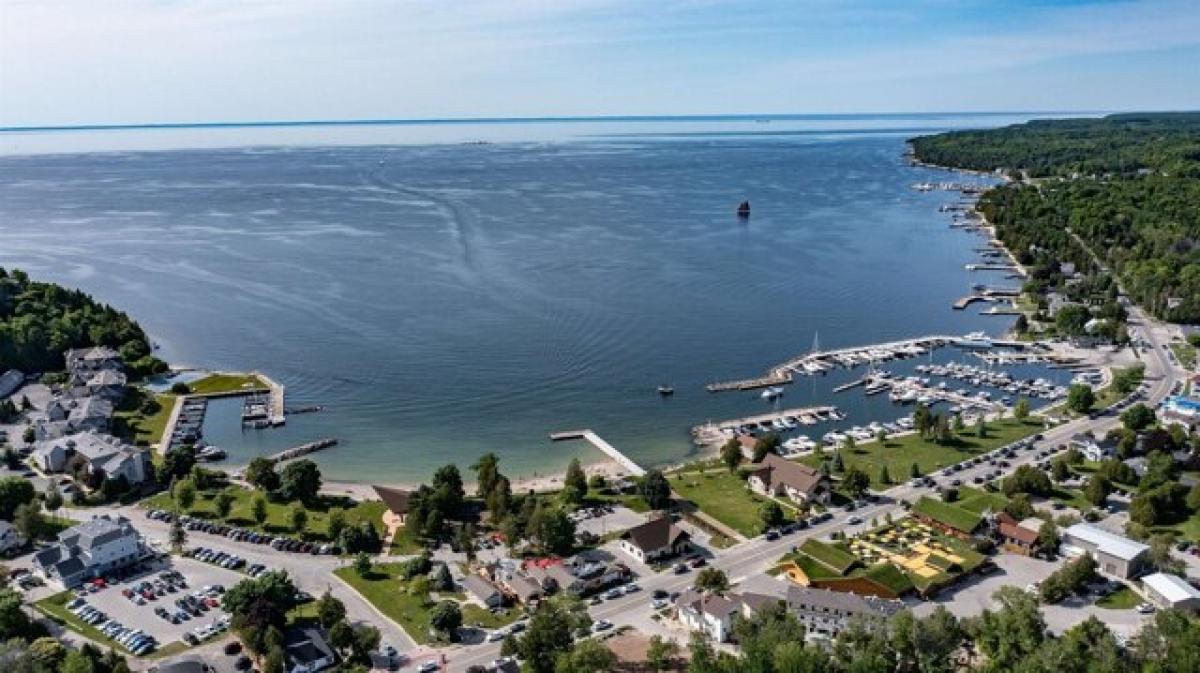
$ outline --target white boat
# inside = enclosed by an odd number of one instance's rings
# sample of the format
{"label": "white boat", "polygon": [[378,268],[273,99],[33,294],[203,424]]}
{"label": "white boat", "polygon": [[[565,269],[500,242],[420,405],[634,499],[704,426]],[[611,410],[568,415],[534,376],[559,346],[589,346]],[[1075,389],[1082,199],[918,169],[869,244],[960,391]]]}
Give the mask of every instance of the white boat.
{"label": "white boat", "polygon": [[770,387],[761,392],[761,398],[767,400],[773,400],[783,396],[785,390],[781,387]]}
{"label": "white boat", "polygon": [[977,331],[968,334],[953,341],[954,345],[963,348],[981,349],[992,348],[994,344],[991,338],[981,331]]}

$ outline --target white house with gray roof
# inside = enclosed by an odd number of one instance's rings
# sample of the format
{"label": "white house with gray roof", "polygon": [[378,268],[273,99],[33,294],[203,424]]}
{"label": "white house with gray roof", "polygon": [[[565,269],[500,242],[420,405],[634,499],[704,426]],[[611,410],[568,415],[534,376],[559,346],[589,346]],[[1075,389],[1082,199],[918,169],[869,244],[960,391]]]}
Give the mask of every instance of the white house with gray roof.
{"label": "white house with gray roof", "polygon": [[151,458],[148,450],[135,447],[125,444],[113,436],[96,432],[84,432],[38,442],[31,457],[38,467],[48,473],[65,472],[77,456],[87,462],[90,471],[94,474],[101,474],[110,479],[123,477],[130,486],[140,484],[151,476]]}
{"label": "white house with gray roof", "polygon": [[34,566],[49,580],[59,582],[66,588],[77,586],[87,580],[129,567],[141,560],[144,550],[141,537],[125,517],[112,517],[106,515],[95,517],[88,521],[73,527],[59,534],[58,543],[33,555]]}
{"label": "white house with gray roof", "polygon": [[72,349],[65,352],[64,357],[66,369],[73,374],[85,372],[95,372],[105,369],[121,370],[122,366],[121,356],[118,351],[106,346],[97,346],[88,348]]}

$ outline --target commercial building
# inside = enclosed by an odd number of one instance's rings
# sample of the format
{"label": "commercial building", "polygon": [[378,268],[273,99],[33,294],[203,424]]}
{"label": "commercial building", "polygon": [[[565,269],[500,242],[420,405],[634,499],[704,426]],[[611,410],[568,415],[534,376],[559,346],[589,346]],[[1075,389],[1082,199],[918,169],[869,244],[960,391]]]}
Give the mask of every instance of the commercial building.
{"label": "commercial building", "polygon": [[752,616],[753,612],[764,605],[779,602],[777,598],[761,594],[746,593],[725,595],[713,592],[699,591],[690,589],[680,594],[675,603],[677,617],[682,625],[690,631],[699,632],[715,642],[725,642],[729,640],[737,619]]}
{"label": "commercial building", "polygon": [[1160,608],[1167,609],[1173,608],[1195,612],[1200,610],[1200,591],[1186,580],[1175,575],[1158,572],[1143,577],[1141,581],[1145,596],[1148,601]]}
{"label": "commercial building", "polygon": [[141,560],[145,552],[141,537],[126,518],[105,516],[96,517],[60,533],[57,544],[34,554],[34,565],[47,579],[59,582],[66,588],[77,586],[87,580],[130,567]]}
{"label": "commercial building", "polygon": [[623,551],[639,561],[645,563],[686,553],[690,550],[690,535],[675,525],[669,516],[662,514],[624,532],[619,545]]}
{"label": "commercial building", "polygon": [[1091,555],[1096,562],[1098,570],[1107,575],[1122,579],[1129,579],[1139,576],[1145,568],[1149,546],[1120,535],[1115,534],[1088,523],[1081,523],[1070,526],[1061,533],[1061,551],[1067,556]]}
{"label": "commercial building", "polygon": [[905,607],[902,601],[885,599],[812,587],[790,586],[786,601],[788,608],[805,627],[808,632],[834,637],[855,620],[867,623],[882,623]]}

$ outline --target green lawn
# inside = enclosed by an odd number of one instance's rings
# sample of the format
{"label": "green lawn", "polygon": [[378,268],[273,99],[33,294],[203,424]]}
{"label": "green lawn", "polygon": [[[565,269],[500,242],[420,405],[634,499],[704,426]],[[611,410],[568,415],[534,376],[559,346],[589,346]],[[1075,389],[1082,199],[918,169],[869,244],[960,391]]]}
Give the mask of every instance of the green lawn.
{"label": "green lawn", "polygon": [[[319,502],[309,507],[305,533],[309,539],[328,541],[328,511],[339,506],[344,510],[347,526],[356,526],[365,521],[371,522],[382,535],[382,517],[386,506],[380,501],[357,502],[344,497],[323,496]],[[234,502],[229,516],[223,522],[273,534],[292,533],[290,522],[291,504],[267,501],[268,516],[262,527],[256,524],[252,515],[252,501],[257,492],[237,486],[229,486],[224,489],[234,496]],[[217,521],[214,500],[218,490],[201,491],[187,514]],[[164,492],[142,501],[142,507],[149,509],[175,510],[176,506],[169,493]]]}
{"label": "green lawn", "polygon": [[1200,543],[1200,512],[1194,514],[1189,518],[1179,523],[1169,527],[1168,529],[1177,532],[1182,539],[1188,540],[1194,543]]}
{"label": "green lawn", "polygon": [[1126,585],[1105,597],[1103,597],[1096,601],[1096,605],[1103,608],[1112,609],[1132,609],[1142,602],[1142,597]]}
{"label": "green lawn", "polygon": [[188,384],[191,394],[210,394],[240,391],[261,390],[267,390],[267,384],[256,375],[248,374],[213,374]]}
{"label": "green lawn", "polygon": [[[406,582],[401,575],[402,563],[387,563],[374,565],[368,577],[362,577],[351,567],[340,568],[334,573],[357,591],[378,610],[398,624],[419,644],[430,643],[430,612],[435,603],[433,599],[414,596],[408,592]],[[499,614],[493,614],[475,604],[463,603],[462,608],[464,625],[478,625],[482,628],[493,629],[509,624],[523,615],[519,608],[511,608]]]}
{"label": "green lawn", "polygon": [[1197,348],[1186,342],[1170,343],[1170,347],[1181,364],[1187,369],[1191,369],[1195,366],[1197,358]]}
{"label": "green lawn", "polygon": [[[881,466],[886,465],[893,483],[909,479],[911,465],[915,462],[923,475],[1044,430],[1041,422],[1031,419],[1022,422],[1009,418],[988,423],[989,430],[986,437],[979,439],[970,428],[956,435],[953,441],[943,445],[923,438],[915,433],[888,439],[883,442],[870,442],[859,445],[853,450],[842,450],[845,467],[857,466],[871,476],[873,488],[882,489],[891,485],[877,482]],[[818,468],[822,461],[831,457],[831,452],[825,451],[824,456],[810,455],[800,461]]]}
{"label": "green lawn", "polygon": [[[98,643],[104,644],[116,649],[124,654],[132,656],[127,649],[109,638],[98,629],[84,622],[67,610],[66,605],[73,597],[73,592],[65,591],[45,598],[35,603],[34,607],[52,620]],[[170,642],[160,643],[160,647],[144,658],[159,658],[176,655],[188,649],[188,645],[180,640]]]}
{"label": "green lawn", "polygon": [[1093,508],[1093,506],[1084,496],[1080,490],[1056,487],[1051,496],[1052,499],[1065,505],[1076,509],[1082,512]]}
{"label": "green lawn", "polygon": [[760,510],[766,499],[751,492],[740,475],[723,468],[712,468],[702,474],[692,471],[668,475],[673,490],[681,497],[693,503],[701,510],[747,537],[753,537],[761,531]]}
{"label": "green lawn", "polygon": [[114,413],[114,432],[138,445],[146,445],[158,443],[161,439],[175,403],[176,396],[169,394],[157,394],[153,396],[157,406],[153,413],[145,414],[140,409],[134,410],[119,410]]}

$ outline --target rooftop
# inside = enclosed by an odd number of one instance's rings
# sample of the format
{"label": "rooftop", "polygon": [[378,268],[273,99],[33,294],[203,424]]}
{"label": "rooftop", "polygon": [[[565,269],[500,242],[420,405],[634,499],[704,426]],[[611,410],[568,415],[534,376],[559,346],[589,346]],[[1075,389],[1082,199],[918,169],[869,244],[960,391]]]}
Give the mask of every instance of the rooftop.
{"label": "rooftop", "polygon": [[1107,531],[1093,525],[1085,523],[1077,523],[1066,529],[1065,533],[1070,536],[1087,542],[1095,546],[1099,551],[1129,562],[1149,549],[1147,545]]}
{"label": "rooftop", "polygon": [[1157,593],[1173,603],[1181,602],[1189,599],[1200,600],[1200,592],[1183,578],[1173,575],[1158,572],[1142,578],[1143,585]]}

